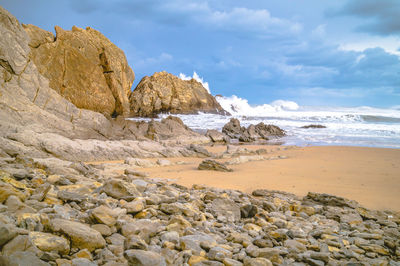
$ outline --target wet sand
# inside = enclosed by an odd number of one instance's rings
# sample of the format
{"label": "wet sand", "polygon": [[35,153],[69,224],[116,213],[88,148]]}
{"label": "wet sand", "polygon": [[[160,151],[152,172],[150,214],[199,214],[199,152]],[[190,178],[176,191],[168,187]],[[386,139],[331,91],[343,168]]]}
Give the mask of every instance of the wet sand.
{"label": "wet sand", "polygon": [[[196,166],[203,160],[199,158],[169,158],[174,162],[183,161],[188,164],[162,167],[142,168],[141,171],[147,172],[152,177],[173,179],[173,182],[189,187],[195,184],[202,184],[213,187],[235,189],[247,192],[263,188],[273,190],[278,190],[290,192],[300,196],[306,195],[308,191],[327,193],[352,199],[357,201],[366,207],[379,210],[387,209],[400,211],[400,149],[392,149],[357,147],[325,146],[302,147],[252,146],[245,146],[249,149],[267,148],[270,152],[265,156],[272,157],[280,155],[288,156],[286,159],[270,160],[250,162],[229,166],[235,171],[231,172],[199,171]],[[225,146],[208,147],[211,152],[220,152],[224,150]]]}

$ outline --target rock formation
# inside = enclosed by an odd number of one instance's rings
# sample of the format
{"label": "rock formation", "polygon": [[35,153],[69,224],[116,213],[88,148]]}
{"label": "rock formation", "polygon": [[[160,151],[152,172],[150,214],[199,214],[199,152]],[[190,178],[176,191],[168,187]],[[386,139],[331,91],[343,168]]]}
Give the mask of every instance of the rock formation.
{"label": "rock formation", "polygon": [[128,65],[126,58],[123,52],[103,35],[99,32],[89,27],[85,30],[74,26],[71,31],[67,31],[57,26],[55,28],[56,36],[49,32],[32,25],[23,25],[30,38],[29,45],[31,49],[30,57],[41,74],[49,80],[49,86],[55,90],[62,96],[80,108],[91,110],[105,114],[112,115],[129,115],[129,101],[128,99],[134,79],[134,74],[132,70]]}
{"label": "rock formation", "polygon": [[134,116],[153,117],[160,113],[187,114],[196,113],[200,111],[203,112],[226,114],[226,113],[213,96],[209,94],[202,84],[193,79],[189,80],[183,80],[175,76],[164,71],[156,73],[154,75],[144,77],[132,93],[130,97],[131,109],[131,115]]}
{"label": "rock formation", "polygon": [[[165,147],[159,144],[153,144],[148,141],[142,143],[137,140],[149,140],[148,135],[153,139],[164,140],[171,137],[178,138],[180,143],[195,141],[205,141],[205,137],[200,136],[173,119],[168,119],[163,122],[154,122],[152,126],[144,122],[125,121],[124,119],[110,120],[100,113],[78,108],[49,86],[49,80],[40,73],[32,58],[31,49],[38,49],[47,45],[56,45],[59,41],[46,43],[52,39],[51,34],[37,30],[36,38],[30,38],[18,21],[9,13],[0,7],[0,34],[7,37],[0,39],[0,156],[28,156],[39,158],[52,156],[70,160],[120,159],[132,156],[146,157],[169,153],[178,156],[185,154],[194,154],[195,152],[183,148]],[[152,132],[154,127],[163,128],[168,128],[162,136],[156,136],[161,130]],[[34,45],[42,43],[38,48],[30,48],[29,44]],[[104,78],[103,72],[99,71],[100,78]],[[75,32],[70,33],[81,35]]]}
{"label": "rock formation", "polygon": [[233,118],[226,124],[225,124],[221,132],[231,139],[236,139],[243,142],[251,142],[262,139],[267,140],[271,138],[281,137],[285,135],[284,131],[278,127],[274,125],[266,125],[262,122],[256,125],[251,125],[247,128],[241,126],[239,119]]}

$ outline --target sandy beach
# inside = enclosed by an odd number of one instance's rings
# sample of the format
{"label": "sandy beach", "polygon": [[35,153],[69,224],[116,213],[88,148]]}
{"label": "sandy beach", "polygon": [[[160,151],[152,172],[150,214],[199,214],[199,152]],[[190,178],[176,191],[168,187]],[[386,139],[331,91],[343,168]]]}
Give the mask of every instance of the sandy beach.
{"label": "sandy beach", "polygon": [[[251,192],[256,189],[262,188],[290,192],[300,196],[306,195],[308,191],[333,194],[355,200],[369,208],[382,210],[386,209],[400,211],[400,149],[371,148],[363,147],[321,146],[303,147],[267,146],[257,146],[245,146],[250,150],[264,148],[268,150],[266,157],[288,156],[284,159],[256,161],[229,166],[234,172],[198,171],[197,166],[203,160],[199,158],[168,158],[172,161],[183,161],[187,164],[149,168],[142,168],[142,171],[149,173],[151,177],[168,178],[179,184],[190,187],[194,184],[202,184],[213,187],[241,190],[245,192]],[[209,151],[216,153],[224,151],[226,147],[222,146],[207,147]]]}

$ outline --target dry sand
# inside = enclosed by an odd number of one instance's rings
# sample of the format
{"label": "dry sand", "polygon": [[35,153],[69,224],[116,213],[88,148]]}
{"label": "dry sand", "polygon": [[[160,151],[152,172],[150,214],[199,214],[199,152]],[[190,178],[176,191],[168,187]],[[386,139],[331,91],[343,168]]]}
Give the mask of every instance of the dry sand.
{"label": "dry sand", "polygon": [[[190,187],[194,184],[202,184],[213,187],[235,189],[250,192],[261,188],[291,192],[300,196],[306,195],[309,191],[333,194],[355,200],[368,208],[377,209],[387,209],[400,211],[400,149],[392,149],[357,147],[343,147],[339,146],[331,147],[324,146],[302,147],[246,146],[250,149],[266,148],[271,151],[266,156],[288,155],[286,159],[259,161],[230,166],[234,171],[229,173],[210,171],[200,171],[196,169],[202,159],[196,158],[170,158],[171,161],[184,161],[189,164],[163,167],[143,168],[142,171],[148,172],[151,177],[168,178],[179,184]],[[225,149],[225,146],[209,147],[212,152],[219,152]]]}

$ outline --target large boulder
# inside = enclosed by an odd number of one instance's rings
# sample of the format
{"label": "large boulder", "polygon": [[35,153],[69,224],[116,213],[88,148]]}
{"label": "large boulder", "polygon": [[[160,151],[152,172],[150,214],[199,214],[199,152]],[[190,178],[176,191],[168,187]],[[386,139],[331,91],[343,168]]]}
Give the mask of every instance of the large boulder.
{"label": "large boulder", "polygon": [[160,113],[189,114],[196,113],[200,111],[203,112],[226,114],[226,113],[213,96],[203,87],[201,83],[193,79],[189,80],[184,80],[164,71],[162,72],[158,72],[151,76],[147,76],[142,79],[130,96],[131,110],[131,116],[153,117]]}
{"label": "large boulder", "polygon": [[129,101],[128,99],[134,79],[134,73],[128,65],[124,52],[117,47],[103,35],[99,32],[91,28],[82,29],[74,26],[71,31],[64,30],[57,26],[55,28],[56,36],[49,32],[32,25],[23,25],[30,38],[29,45],[31,49],[30,57],[33,61],[42,75],[49,79],[49,86],[78,107],[110,115],[127,115],[129,112]]}

